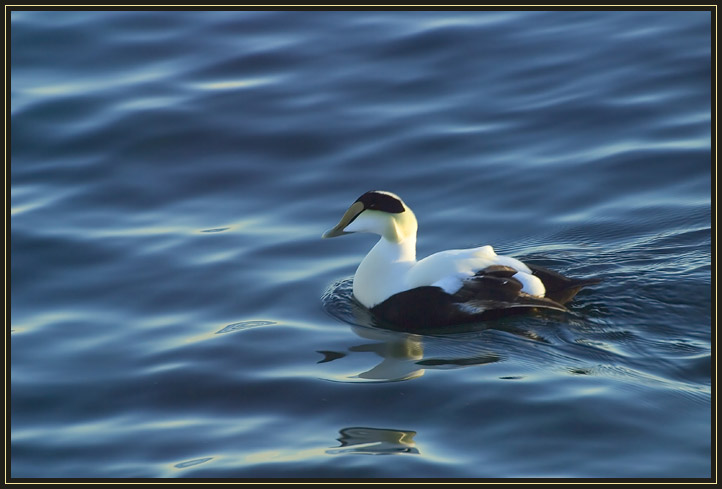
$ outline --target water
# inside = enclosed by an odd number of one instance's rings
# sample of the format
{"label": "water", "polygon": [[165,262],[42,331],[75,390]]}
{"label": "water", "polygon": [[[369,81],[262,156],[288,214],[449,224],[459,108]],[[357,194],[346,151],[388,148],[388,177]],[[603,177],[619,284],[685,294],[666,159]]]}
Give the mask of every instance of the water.
{"label": "water", "polygon": [[[11,387],[11,477],[711,477],[711,13],[691,12],[13,12],[11,16]],[[352,201],[371,188],[399,193],[420,218],[419,257],[444,249],[493,244],[497,250],[577,277],[600,276],[604,281],[581,292],[567,314],[552,313],[493,321],[466,332],[420,336],[381,330],[350,299],[349,278],[374,241],[370,234],[320,240]]]}

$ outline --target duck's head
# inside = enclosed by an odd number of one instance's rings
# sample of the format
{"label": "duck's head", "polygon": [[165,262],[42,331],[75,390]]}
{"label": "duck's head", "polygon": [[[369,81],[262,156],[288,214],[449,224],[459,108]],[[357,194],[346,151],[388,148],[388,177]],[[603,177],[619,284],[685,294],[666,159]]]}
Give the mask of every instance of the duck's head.
{"label": "duck's head", "polygon": [[380,235],[392,242],[400,242],[412,236],[415,237],[418,225],[414,214],[397,195],[384,191],[369,191],[357,199],[347,210],[337,225],[323,234],[322,238],[329,238],[357,232],[368,232]]}

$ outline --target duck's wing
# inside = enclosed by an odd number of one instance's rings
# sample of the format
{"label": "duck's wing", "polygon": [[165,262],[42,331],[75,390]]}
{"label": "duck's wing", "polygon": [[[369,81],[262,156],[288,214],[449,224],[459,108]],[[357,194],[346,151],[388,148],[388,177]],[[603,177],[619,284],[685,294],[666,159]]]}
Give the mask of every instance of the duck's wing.
{"label": "duck's wing", "polygon": [[477,311],[481,313],[496,309],[529,308],[537,307],[562,311],[567,310],[562,304],[548,297],[538,297],[522,292],[523,284],[517,277],[518,271],[514,268],[502,265],[492,265],[477,272],[474,276],[464,280],[461,288],[452,295],[454,302],[469,312]]}
{"label": "duck's wing", "polygon": [[513,268],[501,265],[492,265],[463,280],[461,288],[451,295],[439,286],[421,286],[394,295],[371,309],[375,316],[401,329],[408,331],[476,322],[498,317],[531,308],[541,308],[566,311],[565,307],[551,299],[535,297],[521,291],[523,284],[512,276],[519,272]]}
{"label": "duck's wing", "polygon": [[[545,291],[541,280],[533,275],[531,270],[520,260],[507,256],[497,255],[491,246],[486,245],[478,248],[458,250],[449,250],[436,253],[420,261],[413,266],[406,277],[406,284],[408,289],[430,285],[440,287],[450,294],[456,294],[468,280],[479,280],[481,277],[498,275],[503,270],[510,276],[516,274],[515,278],[521,281],[524,292],[537,297],[543,297]],[[494,284],[488,284],[493,289]]]}
{"label": "duck's wing", "polygon": [[478,270],[498,263],[498,257],[491,246],[484,246],[479,248],[469,249],[447,250],[435,253],[417,262],[409,271],[406,277],[407,285],[409,289],[423,286],[436,285],[451,293],[461,285],[459,280],[473,276]]}

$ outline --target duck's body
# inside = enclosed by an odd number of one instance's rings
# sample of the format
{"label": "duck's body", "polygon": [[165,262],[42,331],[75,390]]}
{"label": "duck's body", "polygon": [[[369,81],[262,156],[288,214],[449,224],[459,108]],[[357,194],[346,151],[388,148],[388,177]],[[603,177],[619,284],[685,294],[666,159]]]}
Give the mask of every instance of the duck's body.
{"label": "duck's body", "polygon": [[353,290],[355,298],[381,319],[405,329],[416,329],[474,322],[527,308],[545,308],[565,311],[563,304],[572,298],[581,287],[598,280],[573,280],[537,266],[528,266],[515,258],[497,255],[491,246],[439,252],[421,260],[416,261],[416,234],[418,225],[414,214],[396,194],[380,191],[370,191],[360,197],[347,211],[337,226],[323,234],[325,238],[356,232],[370,232],[378,234],[382,237],[360,264],[354,277]]}

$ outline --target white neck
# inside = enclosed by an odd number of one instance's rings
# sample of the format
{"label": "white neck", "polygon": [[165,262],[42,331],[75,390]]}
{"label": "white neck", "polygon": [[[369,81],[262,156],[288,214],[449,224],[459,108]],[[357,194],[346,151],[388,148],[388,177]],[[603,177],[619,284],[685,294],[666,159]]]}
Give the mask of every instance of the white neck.
{"label": "white neck", "polygon": [[355,296],[361,303],[370,308],[382,302],[389,297],[406,289],[405,277],[407,272],[416,264],[416,234],[412,234],[399,242],[392,242],[383,237],[378,242],[361,262],[354,277],[353,290]]}

